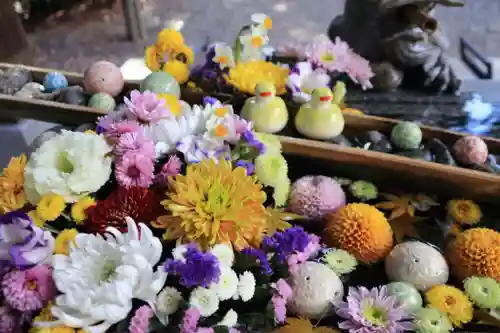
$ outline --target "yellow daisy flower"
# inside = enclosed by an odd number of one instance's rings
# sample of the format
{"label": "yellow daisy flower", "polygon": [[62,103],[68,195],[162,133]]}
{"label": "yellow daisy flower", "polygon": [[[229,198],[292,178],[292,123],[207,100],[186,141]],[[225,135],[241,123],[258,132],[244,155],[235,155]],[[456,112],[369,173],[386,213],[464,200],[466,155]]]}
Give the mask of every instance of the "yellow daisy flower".
{"label": "yellow daisy flower", "polygon": [[473,317],[473,305],[467,296],[460,290],[454,287],[447,285],[437,285],[429,289],[425,294],[425,298],[428,305],[439,310],[443,313],[447,315],[454,326],[459,327],[471,321]]}
{"label": "yellow daisy flower", "polygon": [[91,197],[87,196],[82,198],[72,205],[71,210],[71,216],[74,221],[78,224],[83,223],[87,218],[87,212],[86,214],[87,209],[95,205],[96,204],[95,200]]}
{"label": "yellow daisy flower", "polygon": [[457,199],[455,200],[450,200],[447,205],[447,212],[453,223],[454,222],[463,225],[472,225],[480,221],[482,217],[482,212],[480,207],[474,201],[468,200],[463,200]]}
{"label": "yellow daisy flower", "polygon": [[55,243],[55,248],[54,253],[57,254],[68,255],[69,253],[69,246],[72,241],[75,245],[75,239],[78,233],[79,232],[75,229],[66,229],[62,231],[61,231],[56,238]]}
{"label": "yellow daisy flower", "polygon": [[62,196],[52,193],[43,196],[37,205],[36,210],[38,216],[41,220],[46,221],[53,221],[57,219],[63,212],[66,206],[65,200]]}

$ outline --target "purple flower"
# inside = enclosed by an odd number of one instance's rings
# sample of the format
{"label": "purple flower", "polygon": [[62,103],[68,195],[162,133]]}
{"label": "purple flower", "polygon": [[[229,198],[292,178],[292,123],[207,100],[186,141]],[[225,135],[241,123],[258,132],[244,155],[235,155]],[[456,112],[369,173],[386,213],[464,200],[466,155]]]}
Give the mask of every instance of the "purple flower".
{"label": "purple flower", "polygon": [[397,302],[396,298],[388,295],[386,286],[369,290],[364,287],[354,288],[350,286],[347,298],[347,302],[342,302],[338,305],[337,314],[346,320],[339,323],[339,328],[347,331],[351,333],[399,333],[405,331],[413,330],[413,325],[410,320],[411,318]]}
{"label": "purple flower", "polygon": [[189,245],[184,255],[184,260],[168,259],[165,264],[165,271],[170,274],[180,277],[180,284],[188,288],[197,286],[206,287],[212,283],[218,282],[220,275],[220,269],[218,260],[216,256],[209,252],[205,253],[199,250],[196,245]]}
{"label": "purple flower", "polygon": [[236,166],[238,167],[242,167],[246,169],[247,176],[248,175],[252,175],[254,171],[254,165],[252,162],[243,160],[240,160],[236,162]]}
{"label": "purple flower", "polygon": [[128,113],[127,116],[133,120],[136,120],[148,123],[151,122],[155,123],[164,118],[170,117],[172,115],[165,104],[165,101],[157,97],[155,93],[148,91],[140,92],[137,90],[133,90],[130,94],[130,99],[125,97],[124,101],[128,109]]}
{"label": "purple flower", "polygon": [[220,101],[216,98],[211,96],[206,96],[204,97],[203,98],[203,105],[214,105],[219,103],[220,105]]}
{"label": "purple flower", "polygon": [[49,232],[43,230],[35,225],[31,218],[24,212],[18,210],[6,214],[0,217],[0,266],[13,266],[22,269],[30,267],[37,264],[50,262],[53,253],[55,240]]}
{"label": "purple flower", "polygon": [[273,248],[276,253],[282,262],[290,255],[297,252],[303,252],[306,248],[310,242],[310,235],[301,227],[293,227],[281,232],[277,232],[271,237],[268,236],[264,238],[263,243],[264,247]]}
{"label": "purple flower", "polygon": [[248,143],[248,145],[256,149],[260,155],[265,153],[265,145],[261,142],[255,138],[254,132],[250,130],[246,130],[242,135],[244,140]]}
{"label": "purple flower", "polygon": [[245,256],[254,258],[257,263],[260,267],[262,273],[266,275],[272,275],[273,272],[266,254],[265,252],[259,249],[249,247],[242,250],[241,254],[245,255]]}

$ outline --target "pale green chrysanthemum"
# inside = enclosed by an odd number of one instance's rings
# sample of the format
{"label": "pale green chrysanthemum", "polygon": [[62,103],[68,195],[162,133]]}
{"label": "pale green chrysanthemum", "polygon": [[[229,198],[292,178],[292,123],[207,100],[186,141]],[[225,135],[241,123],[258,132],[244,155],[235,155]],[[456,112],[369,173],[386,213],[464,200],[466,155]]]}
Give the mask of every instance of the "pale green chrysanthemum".
{"label": "pale green chrysanthemum", "polygon": [[280,154],[282,150],[282,146],[280,141],[278,137],[272,134],[264,133],[255,133],[255,136],[257,140],[264,144],[265,148],[265,154]]}
{"label": "pale green chrysanthemum", "polygon": [[500,284],[495,280],[491,278],[487,277],[480,277],[474,276],[464,280],[464,288],[466,293],[475,305],[483,309],[492,309],[500,307]]}
{"label": "pale green chrysanthemum", "polygon": [[280,154],[271,154],[267,153],[262,155],[261,155],[255,159],[255,174],[258,178],[259,182],[266,186],[276,187],[288,174],[288,167],[286,159]]}
{"label": "pale green chrysanthemum", "polygon": [[446,315],[437,309],[428,307],[429,308],[422,308],[418,310],[414,313],[414,321],[415,331],[419,333],[448,333],[453,329],[453,325]]}
{"label": "pale green chrysanthemum", "polygon": [[353,255],[346,251],[341,249],[330,249],[322,256],[321,261],[336,273],[339,275],[347,274],[353,271],[357,267],[358,263],[356,259]]}
{"label": "pale green chrysanthemum", "polygon": [[354,182],[349,185],[349,189],[352,195],[362,201],[366,201],[374,199],[378,197],[378,190],[376,186],[372,183],[367,181],[359,180]]}
{"label": "pale green chrysanthemum", "polygon": [[288,200],[291,187],[291,183],[287,176],[286,176],[279,180],[274,188],[273,196],[274,204],[275,202],[275,207],[280,207],[285,206]]}

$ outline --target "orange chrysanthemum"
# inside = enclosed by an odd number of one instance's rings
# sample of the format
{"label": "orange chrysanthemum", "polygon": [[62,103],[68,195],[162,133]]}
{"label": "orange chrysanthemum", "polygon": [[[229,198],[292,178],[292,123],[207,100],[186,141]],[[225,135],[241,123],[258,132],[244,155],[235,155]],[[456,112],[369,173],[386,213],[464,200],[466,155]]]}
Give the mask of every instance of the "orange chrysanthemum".
{"label": "orange chrysanthemum", "polygon": [[461,280],[473,276],[485,276],[500,281],[500,233],[491,229],[485,228],[472,228],[461,233],[453,240],[448,249],[448,259],[451,266],[451,270],[454,275]]}
{"label": "orange chrysanthemum", "polygon": [[371,263],[379,260],[385,257],[391,250],[393,243],[393,233],[389,224],[383,213],[376,208],[370,205],[362,203],[352,203],[342,208],[335,213],[327,217],[326,234],[325,240],[329,245],[343,249],[354,255],[359,260],[366,263]]}
{"label": "orange chrysanthemum", "polygon": [[24,154],[20,156],[11,158],[11,159],[6,169],[5,167],[0,177],[0,215],[23,207],[26,202],[26,199],[24,191],[24,170],[27,160],[26,156]]}

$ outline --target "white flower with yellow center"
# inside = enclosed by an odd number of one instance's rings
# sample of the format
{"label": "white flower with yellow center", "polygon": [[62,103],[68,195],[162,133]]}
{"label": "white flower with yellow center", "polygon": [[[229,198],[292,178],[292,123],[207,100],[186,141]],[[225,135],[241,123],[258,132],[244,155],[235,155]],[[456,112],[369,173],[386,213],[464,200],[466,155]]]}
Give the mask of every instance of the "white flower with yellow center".
{"label": "white flower with yellow center", "polygon": [[138,230],[135,221],[128,217],[126,219],[128,232],[122,233],[114,228],[108,228],[105,236],[81,233],[76,236],[75,243],[71,243],[68,255],[53,255],[53,278],[56,286],[61,295],[56,298],[52,311],[57,320],[54,324],[62,324],[70,327],[81,328],[90,333],[103,333],[114,324],[126,318],[132,309],[132,299],[139,299],[154,305],[156,296],[163,286],[167,276],[161,267],[155,271],[153,267],[159,262],[162,251],[162,245],[159,239],[153,235],[150,229],[141,223]]}
{"label": "white flower with yellow center", "polygon": [[224,326],[230,328],[236,326],[238,322],[238,316],[237,312],[232,309],[231,308],[217,325],[218,326]]}
{"label": "white flower with yellow center", "polygon": [[219,281],[209,288],[215,291],[220,300],[227,300],[233,298],[237,294],[239,281],[236,272],[232,269],[228,267],[222,266]]}
{"label": "white flower with yellow center", "polygon": [[267,34],[267,32],[263,26],[259,25],[250,27],[250,32],[245,33],[239,37],[241,43],[243,47],[242,52],[240,58],[241,61],[246,62],[256,60],[260,60],[264,58],[263,48],[269,41]]}
{"label": "white flower with yellow center", "polygon": [[251,15],[251,19],[255,24],[260,25],[265,29],[267,30],[271,30],[273,26],[273,22],[271,18],[267,15],[263,13],[256,13]]}
{"label": "white flower with yellow center", "polygon": [[108,180],[111,173],[111,158],[109,154],[112,149],[107,143],[104,136],[63,130],[61,133],[45,141],[31,156],[25,168],[24,179],[24,189],[27,199],[31,204],[36,205],[43,195],[53,193],[60,195],[68,202],[75,202],[82,197],[99,190]]}
{"label": "white flower with yellow center", "polygon": [[236,299],[241,298],[242,302],[247,302],[251,299],[252,299],[255,293],[256,283],[255,276],[249,271],[245,271],[244,273],[240,275],[239,280],[237,291]]}
{"label": "white flower with yellow center", "polygon": [[236,66],[235,62],[232,48],[228,45],[224,43],[219,43],[214,46],[215,55],[212,60],[219,65],[221,69],[230,68],[232,68]]}
{"label": "white flower with yellow center", "polygon": [[200,311],[200,315],[204,317],[208,317],[214,314],[219,308],[219,298],[215,290],[205,288],[201,287],[196,287],[191,293],[189,302],[191,307],[195,307]]}
{"label": "white flower with yellow center", "polygon": [[182,293],[173,287],[167,286],[157,295],[156,302],[155,313],[157,317],[164,325],[168,325],[168,316],[174,314],[178,310],[183,299]]}
{"label": "white flower with yellow center", "polygon": [[217,244],[210,249],[210,252],[216,256],[218,260],[220,265],[226,267],[232,267],[235,257],[232,247],[226,244]]}

